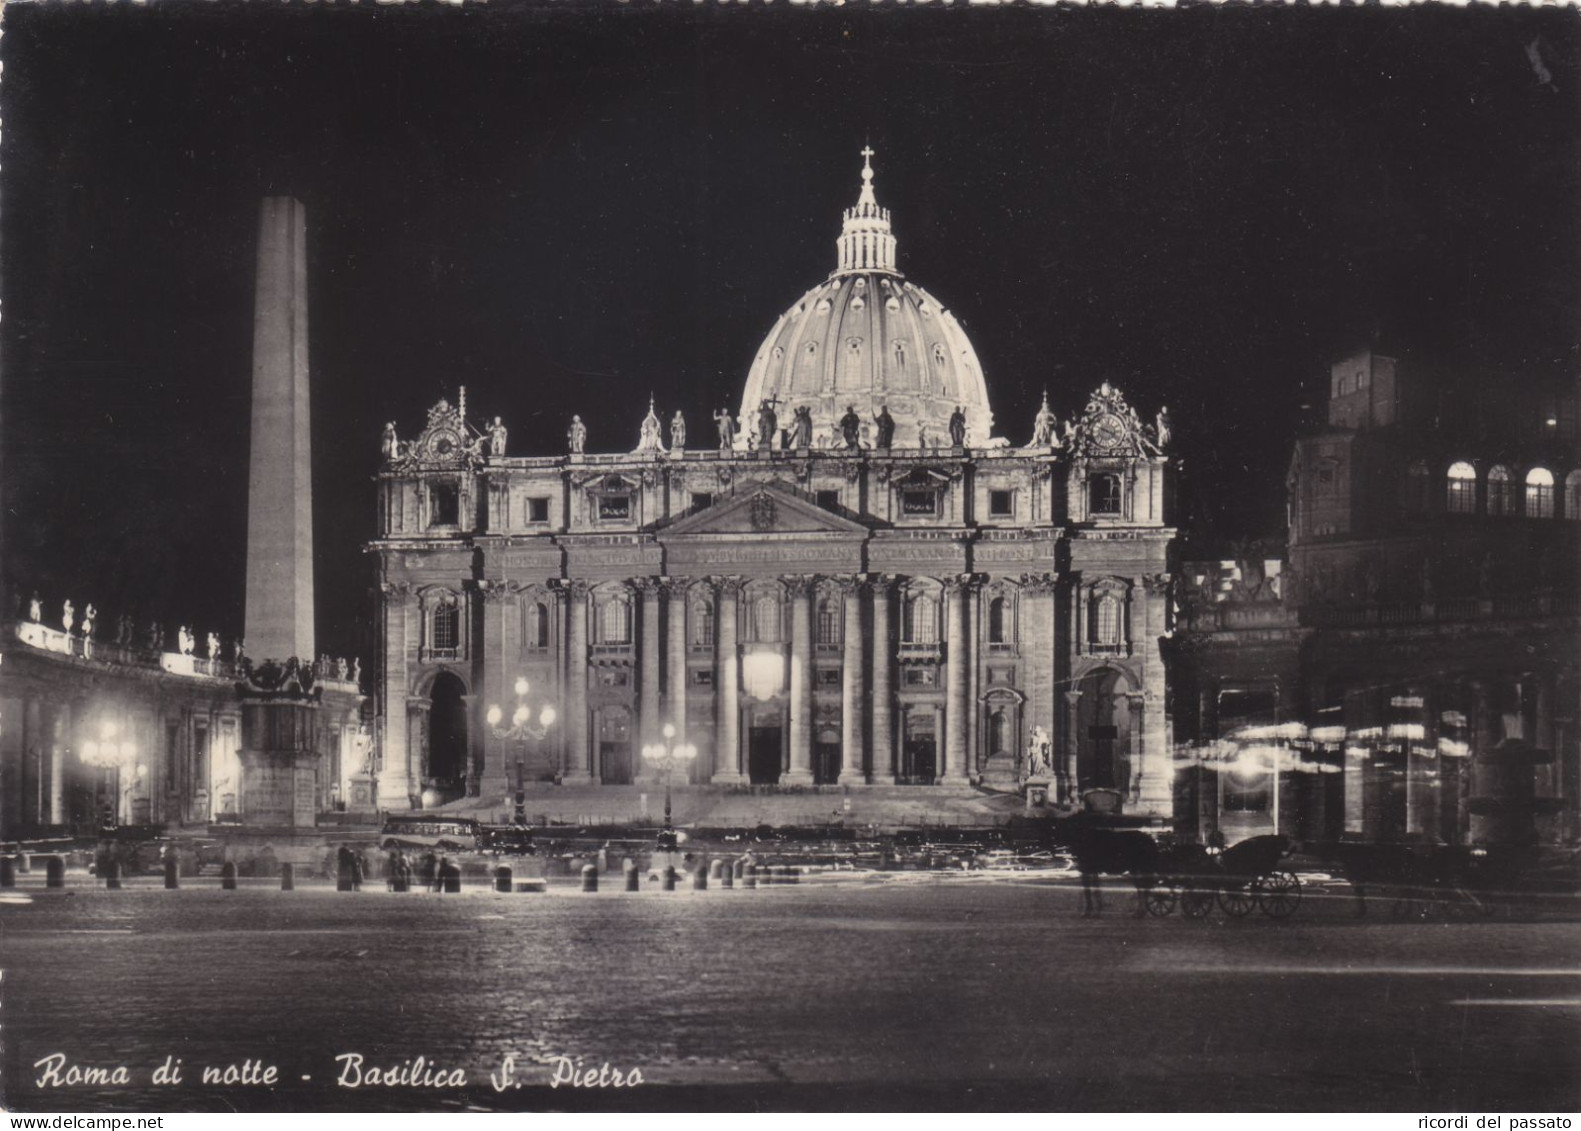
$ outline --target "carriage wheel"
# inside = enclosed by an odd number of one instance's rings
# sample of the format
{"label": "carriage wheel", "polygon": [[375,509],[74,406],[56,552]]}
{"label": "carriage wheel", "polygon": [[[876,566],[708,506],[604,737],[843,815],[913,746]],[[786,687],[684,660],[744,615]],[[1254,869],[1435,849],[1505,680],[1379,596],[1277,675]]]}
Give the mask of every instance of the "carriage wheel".
{"label": "carriage wheel", "polygon": [[1172,884],[1160,883],[1144,889],[1143,896],[1145,909],[1149,915],[1156,917],[1166,917],[1173,911],[1177,898],[1176,890]]}
{"label": "carriage wheel", "polygon": [[1218,894],[1218,903],[1228,915],[1239,918],[1248,915],[1257,905],[1257,896],[1243,886],[1221,888]]}
{"label": "carriage wheel", "polygon": [[1182,890],[1179,897],[1182,912],[1188,919],[1200,919],[1206,917],[1212,909],[1214,902],[1214,893],[1210,890],[1188,888]]}
{"label": "carriage wheel", "polygon": [[1255,897],[1265,914],[1272,918],[1283,919],[1293,914],[1300,902],[1300,881],[1294,874],[1286,872],[1274,872],[1255,880],[1253,886]]}

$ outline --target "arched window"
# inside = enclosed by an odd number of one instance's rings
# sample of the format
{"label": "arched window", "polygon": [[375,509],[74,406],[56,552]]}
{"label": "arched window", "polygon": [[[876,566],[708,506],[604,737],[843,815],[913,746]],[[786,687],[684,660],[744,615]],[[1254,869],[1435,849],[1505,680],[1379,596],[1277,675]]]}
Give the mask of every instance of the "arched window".
{"label": "arched window", "polygon": [[818,602],[816,624],[816,644],[822,648],[836,645],[840,642],[839,627],[839,611],[835,600],[828,596],[821,596]]}
{"label": "arched window", "polygon": [[546,650],[549,645],[550,620],[548,608],[541,602],[534,601],[529,603],[527,610],[527,627],[525,638],[528,648],[534,650]]}
{"label": "arched window", "polygon": [[1404,504],[1410,511],[1427,511],[1430,507],[1430,470],[1425,460],[1417,460],[1410,464],[1406,475]]}
{"label": "arched window", "polygon": [[1554,478],[1552,472],[1542,467],[1533,467],[1527,474],[1525,480],[1525,512],[1528,517],[1539,518],[1552,518],[1554,513]]}
{"label": "arched window", "polygon": [[1457,461],[1450,466],[1447,473],[1446,509],[1450,513],[1472,514],[1476,512],[1476,473],[1473,465],[1465,461]]}
{"label": "arched window", "polygon": [[1122,642],[1122,619],[1123,609],[1120,596],[1113,592],[1105,592],[1099,596],[1094,606],[1091,619],[1091,644],[1101,648],[1118,648]]}
{"label": "arched window", "polygon": [[1120,478],[1117,474],[1107,473],[1096,473],[1089,478],[1089,512],[1095,515],[1119,515],[1122,510],[1122,500]]}
{"label": "arched window", "polygon": [[938,642],[937,601],[933,594],[926,592],[907,593],[904,604],[902,629],[904,642],[916,644],[934,644]]}
{"label": "arched window", "polygon": [[754,642],[767,643],[778,642],[781,638],[781,625],[782,615],[781,602],[777,595],[766,594],[757,597],[751,604],[751,638]]}
{"label": "arched window", "polygon": [[988,638],[990,644],[1004,644],[1008,642],[1007,633],[1007,602],[1003,596],[996,596],[989,602],[988,619]]}
{"label": "arched window", "polygon": [[714,611],[712,604],[707,601],[697,601],[692,606],[692,642],[694,646],[711,647],[714,643],[715,636]]}
{"label": "arched window", "polygon": [[1564,482],[1565,499],[1564,504],[1564,511],[1566,519],[1574,521],[1581,521],[1581,470],[1575,470],[1568,474]]}
{"label": "arched window", "polygon": [[1513,480],[1509,469],[1501,465],[1496,465],[1489,471],[1487,485],[1488,494],[1487,503],[1487,513],[1491,516],[1499,517],[1513,514],[1515,501]]}
{"label": "arched window", "polygon": [[598,606],[599,644],[631,644],[631,605],[624,595],[609,595]]}
{"label": "arched window", "polygon": [[435,651],[454,653],[459,646],[460,611],[458,605],[451,601],[445,601],[435,607],[433,612],[431,646]]}

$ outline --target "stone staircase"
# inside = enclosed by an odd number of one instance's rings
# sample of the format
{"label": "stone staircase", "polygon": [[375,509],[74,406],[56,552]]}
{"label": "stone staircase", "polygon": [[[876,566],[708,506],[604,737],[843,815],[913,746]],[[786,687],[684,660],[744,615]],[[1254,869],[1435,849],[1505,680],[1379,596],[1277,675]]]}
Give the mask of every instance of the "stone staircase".
{"label": "stone staircase", "polygon": [[[965,785],[818,787],[751,786],[734,787],[677,785],[672,792],[673,823],[685,827],[821,826],[829,824],[893,830],[928,827],[989,827],[1024,813],[1024,801],[1017,793],[982,790]],[[528,783],[524,810],[530,824],[625,825],[657,825],[663,820],[664,790],[659,784],[576,786]],[[492,823],[509,822],[513,808],[512,795],[507,792],[463,799],[444,807],[442,812]]]}

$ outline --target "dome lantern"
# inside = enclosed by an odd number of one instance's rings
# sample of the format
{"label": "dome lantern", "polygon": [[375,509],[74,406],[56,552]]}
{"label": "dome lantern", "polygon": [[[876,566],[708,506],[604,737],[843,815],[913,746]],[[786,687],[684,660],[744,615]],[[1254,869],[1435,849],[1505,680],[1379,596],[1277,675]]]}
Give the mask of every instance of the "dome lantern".
{"label": "dome lantern", "polygon": [[874,172],[870,160],[875,151],[868,145],[863,150],[862,188],[857,205],[845,210],[841,234],[837,242],[838,264],[835,276],[856,272],[877,271],[896,274],[896,241],[891,231],[889,210],[877,205],[873,189]]}

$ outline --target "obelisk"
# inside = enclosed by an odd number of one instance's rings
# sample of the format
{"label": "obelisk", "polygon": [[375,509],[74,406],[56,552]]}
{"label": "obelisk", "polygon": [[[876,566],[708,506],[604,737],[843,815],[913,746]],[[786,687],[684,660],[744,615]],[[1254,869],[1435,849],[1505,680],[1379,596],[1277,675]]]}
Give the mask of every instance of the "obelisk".
{"label": "obelisk", "polygon": [[297,658],[308,664],[315,657],[307,288],[304,208],[291,197],[266,197],[261,206],[255,299],[245,627],[248,654],[260,660]]}
{"label": "obelisk", "polygon": [[275,829],[310,827],[316,823],[317,797],[319,691],[310,671],[314,660],[314,614],[305,213],[300,201],[287,197],[269,197],[261,201],[253,347],[245,638],[256,668],[242,675],[241,810],[243,825]]}

